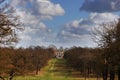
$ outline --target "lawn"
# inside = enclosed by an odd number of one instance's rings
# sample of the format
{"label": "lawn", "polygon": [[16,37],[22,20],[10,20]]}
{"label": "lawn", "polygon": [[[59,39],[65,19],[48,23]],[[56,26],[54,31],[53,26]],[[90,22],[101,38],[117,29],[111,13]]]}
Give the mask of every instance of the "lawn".
{"label": "lawn", "polygon": [[[41,69],[41,70],[37,76],[17,76],[13,79],[16,80],[84,80],[86,79],[85,78],[81,78],[75,77],[74,78],[69,75],[71,73],[67,73],[70,72],[66,69],[69,68],[65,65],[67,65],[65,60],[61,59],[63,60],[57,59],[51,59],[48,63],[48,65]],[[88,79],[88,78],[85,80],[91,80],[96,80],[96,78],[90,78]]]}
{"label": "lawn", "polygon": [[[84,79],[86,78],[73,78],[67,77],[63,77],[57,76],[59,77],[55,76],[50,77],[48,76],[43,76],[45,77],[37,76],[22,76],[24,77],[21,76],[19,77],[15,77],[14,80],[86,80]],[[96,80],[96,78],[88,78],[90,79],[86,79],[87,80]],[[101,80],[102,80],[102,79],[101,78]]]}

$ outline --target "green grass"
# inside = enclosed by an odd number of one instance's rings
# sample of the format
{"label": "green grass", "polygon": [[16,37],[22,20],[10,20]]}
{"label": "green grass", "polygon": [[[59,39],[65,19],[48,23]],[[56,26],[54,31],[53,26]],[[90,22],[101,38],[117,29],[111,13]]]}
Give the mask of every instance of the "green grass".
{"label": "green grass", "polygon": [[[38,76],[17,76],[19,77],[15,77],[14,80],[85,80],[85,78],[77,78],[63,77],[51,76],[52,77],[46,76],[42,77]],[[86,80],[96,80],[96,78],[89,78]],[[102,80],[102,79],[101,78],[101,80]]]}
{"label": "green grass", "polygon": [[[64,77],[55,77],[57,76],[53,77],[49,77],[45,76],[47,77],[34,76],[24,76],[26,77],[21,76],[19,77],[15,77],[14,80],[84,80],[86,79],[84,78],[70,78],[66,77],[68,78]],[[86,80],[98,80],[96,78],[88,78]],[[100,79],[99,80],[103,80],[101,79]]]}
{"label": "green grass", "polygon": [[[55,70],[58,69],[56,70],[60,69],[60,67],[55,65],[62,65],[64,70],[65,68],[66,70],[65,66],[66,68],[67,62],[63,59],[51,59],[48,63],[48,65],[40,70],[44,71],[43,72],[41,76],[40,74],[36,76],[17,76],[13,79],[16,80],[86,80],[84,79],[86,78],[78,78],[76,77],[74,78],[68,75],[69,73],[66,72],[66,73],[62,71],[58,72],[60,71],[57,72],[53,70]],[[88,78],[90,79],[86,79],[87,80],[96,80],[96,78]],[[56,76],[56,74],[60,74],[60,76]]]}

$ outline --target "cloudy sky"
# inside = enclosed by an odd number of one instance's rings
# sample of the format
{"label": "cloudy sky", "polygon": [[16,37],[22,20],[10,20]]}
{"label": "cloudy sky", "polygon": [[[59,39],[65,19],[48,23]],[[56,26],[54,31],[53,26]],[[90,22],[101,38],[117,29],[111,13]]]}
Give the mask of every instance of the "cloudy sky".
{"label": "cloudy sky", "polygon": [[92,28],[100,25],[100,24],[104,22],[108,22],[113,21],[119,18],[120,14],[120,0],[10,0],[10,4],[16,8],[16,10],[17,14],[21,16],[21,20],[24,24],[25,25],[25,29],[24,31],[19,33],[20,40],[17,46],[27,47],[32,45],[47,46],[51,45],[52,44],[58,47],[62,46],[65,47],[79,46],[86,47],[94,47],[95,45],[91,38],[91,33],[90,35]]}

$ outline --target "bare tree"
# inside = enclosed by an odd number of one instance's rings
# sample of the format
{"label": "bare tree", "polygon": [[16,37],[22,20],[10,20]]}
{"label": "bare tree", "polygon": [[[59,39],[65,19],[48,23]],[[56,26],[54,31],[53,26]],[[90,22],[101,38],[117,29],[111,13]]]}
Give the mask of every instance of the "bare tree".
{"label": "bare tree", "polygon": [[115,39],[116,29],[115,25],[116,27],[116,22],[112,22],[108,23],[104,23],[99,26],[100,27],[95,27],[93,31],[92,32],[93,40],[97,43],[99,47],[104,48],[109,47],[114,41]]}
{"label": "bare tree", "polygon": [[103,73],[102,71],[103,76],[103,80],[107,80],[108,71],[110,75],[110,80],[114,80],[115,78],[115,66],[119,63],[118,61],[120,58],[118,58],[118,59],[114,57],[119,56],[118,51],[119,53],[119,48],[120,44],[117,43],[120,43],[120,37],[119,30],[120,32],[120,28],[119,24],[120,26],[120,21],[117,22],[119,23],[114,22],[103,24],[98,27],[100,28],[96,28],[93,33],[93,36],[94,40],[98,43],[98,47],[99,45],[103,50],[101,57],[101,59],[103,63],[102,66],[103,64]]}
{"label": "bare tree", "polygon": [[[18,17],[14,9],[7,3],[6,4],[6,0],[0,0],[0,46],[6,45],[13,44],[17,42],[18,42],[18,36],[17,34],[19,30],[23,30],[23,25],[20,20],[20,19],[19,15]],[[4,68],[5,68],[5,66],[10,64],[10,62],[8,61],[12,61],[8,59],[10,58],[8,57],[4,57],[4,55],[2,55],[0,56],[6,59],[6,62],[8,62],[7,64],[3,64],[5,63],[3,59],[0,60],[3,60],[3,63],[0,63]],[[9,69],[10,70],[11,70],[9,74],[11,74],[8,76],[10,76],[9,80],[12,80],[13,78],[13,74],[14,74],[13,70]],[[0,73],[0,79],[4,80],[4,77],[1,76],[2,73]],[[6,69],[0,68],[3,70],[4,73],[4,69],[6,72]],[[9,65],[8,68],[11,68]],[[4,51],[0,51],[1,53]],[[6,55],[8,55],[7,53]]]}
{"label": "bare tree", "polygon": [[21,23],[18,23],[17,19],[19,18],[15,17],[14,16],[14,20],[10,20],[7,15],[3,14],[0,14],[0,43],[3,44],[10,44],[14,42],[17,42],[18,40],[17,36],[16,32],[17,34],[16,30],[22,30],[22,27],[20,27],[21,25]]}
{"label": "bare tree", "polygon": [[19,30],[23,30],[23,24],[21,23],[19,17],[20,19],[19,15],[18,17],[14,9],[10,6],[8,6],[10,5],[6,3],[6,5],[5,3],[3,7],[2,4],[6,1],[4,0],[0,0],[0,8],[1,6],[0,11],[0,44],[3,45],[1,44],[7,45],[5,44],[9,45],[8,44],[16,43],[18,41],[17,32]]}

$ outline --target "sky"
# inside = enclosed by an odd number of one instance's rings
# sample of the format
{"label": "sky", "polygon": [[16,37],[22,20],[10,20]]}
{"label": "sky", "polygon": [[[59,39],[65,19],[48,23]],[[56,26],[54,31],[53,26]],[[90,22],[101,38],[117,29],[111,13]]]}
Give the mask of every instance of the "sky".
{"label": "sky", "polygon": [[10,4],[16,9],[16,13],[21,17],[21,20],[24,24],[25,28],[26,29],[18,34],[20,39],[19,43],[15,46],[21,47],[38,46],[45,46],[54,45],[58,47],[62,46],[65,47],[81,46],[82,47],[95,47],[96,45],[92,39],[91,32],[96,26],[100,27],[99,24],[110,22],[118,19],[120,15],[120,1],[118,0],[9,0]]}

